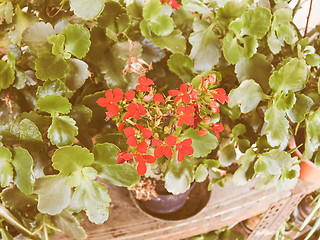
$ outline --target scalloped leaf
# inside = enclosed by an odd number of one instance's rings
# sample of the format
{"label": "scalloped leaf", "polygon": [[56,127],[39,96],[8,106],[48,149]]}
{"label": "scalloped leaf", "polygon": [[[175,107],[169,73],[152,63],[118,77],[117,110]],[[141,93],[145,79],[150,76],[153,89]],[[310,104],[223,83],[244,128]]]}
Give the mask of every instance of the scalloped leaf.
{"label": "scalloped leaf", "polygon": [[94,160],[94,156],[87,148],[83,148],[79,146],[65,146],[55,151],[54,155],[52,156],[53,168],[59,171],[60,171],[60,176],[64,177],[67,176],[71,175],[72,173],[82,169],[92,164]]}
{"label": "scalloped leaf", "polygon": [[101,13],[103,11],[106,0],[70,0],[70,7],[78,17],[80,17],[86,20],[91,20],[97,18]]}
{"label": "scalloped leaf", "polygon": [[51,143],[59,147],[65,146],[66,145],[70,145],[75,141],[75,137],[78,133],[78,128],[74,125],[76,125],[76,122],[71,118],[67,116],[56,116],[52,118],[52,123],[50,126],[48,130],[48,138],[50,139]]}
{"label": "scalloped leaf", "polygon": [[19,127],[20,139],[28,141],[43,141],[42,138],[41,132],[39,130],[36,124],[30,120],[26,118],[19,123]]}
{"label": "scalloped leaf", "polygon": [[35,177],[33,171],[33,159],[32,157],[27,150],[20,147],[17,147],[13,149],[13,156],[12,165],[14,166],[15,172],[16,174],[14,178],[14,182],[20,191],[28,195],[28,194],[32,194],[34,185]]}
{"label": "scalloped leaf", "polygon": [[292,108],[287,110],[287,112],[286,112],[291,121],[295,123],[302,122],[305,118],[306,115],[310,110],[314,103],[312,99],[311,98],[307,96],[302,94],[296,93],[296,101]]}
{"label": "scalloped leaf", "polygon": [[162,5],[161,5],[160,1],[156,0],[150,0],[148,1],[147,1],[143,9],[143,18],[146,20],[151,20],[157,18],[160,14],[162,9]]}
{"label": "scalloped leaf", "polygon": [[222,42],[222,44],[223,54],[225,58],[229,63],[234,64],[238,63],[240,59],[243,54],[242,52],[243,50],[239,45],[237,42],[237,38],[234,38],[232,33],[227,33]]}
{"label": "scalloped leaf", "polygon": [[177,153],[175,153],[175,155],[171,158],[166,172],[164,177],[165,181],[165,188],[171,193],[175,195],[186,192],[190,187],[191,183],[193,182],[195,177],[194,174],[194,168],[190,157],[186,156],[182,162],[178,162],[177,157]]}
{"label": "scalloped leaf", "polygon": [[38,194],[38,204],[37,209],[42,213],[46,213],[51,215],[55,215],[61,213],[63,209],[67,208],[70,202],[71,198],[71,188],[65,184],[65,179],[57,175],[51,175],[36,179],[34,192]]}
{"label": "scalloped leaf", "polygon": [[8,149],[4,147],[0,146],[0,179],[1,187],[3,187],[3,188],[9,185],[13,180],[13,167],[11,163],[12,159],[12,154],[9,149]]}
{"label": "scalloped leaf", "polygon": [[65,37],[65,51],[70,53],[80,59],[84,57],[85,57],[89,50],[91,43],[90,38],[90,34],[89,30],[81,25],[77,24],[72,24],[63,29],[63,33]]}
{"label": "scalloped leaf", "polygon": [[[249,148],[245,153],[245,154],[240,157],[238,163],[240,165],[241,165],[235,172],[232,179],[233,183],[237,184],[242,185],[246,184],[253,174],[253,169],[250,169],[252,166],[256,157],[256,155],[252,148]],[[250,170],[252,171],[250,174]]]}
{"label": "scalloped leaf", "polygon": [[15,73],[13,69],[11,68],[10,64],[2,60],[0,60],[0,90],[8,88],[11,84],[12,85],[15,79]]}
{"label": "scalloped leaf", "polygon": [[192,59],[188,56],[180,53],[173,53],[175,54],[171,54],[170,57],[167,62],[170,72],[171,71],[180,77],[183,81],[184,82],[189,82],[193,79],[195,75],[193,72],[193,63]]}
{"label": "scalloped leaf", "polygon": [[180,30],[176,29],[172,31],[172,33],[166,36],[154,36],[152,37],[152,41],[154,44],[155,45],[163,49],[167,49],[172,52],[175,53],[184,53],[186,49],[186,39],[182,36],[182,32]]}
{"label": "scalloped leaf", "polygon": [[236,155],[234,143],[232,143],[225,146],[221,149],[220,150],[219,159],[218,159],[221,166],[223,167],[227,167],[231,165],[235,160],[236,159]]}
{"label": "scalloped leaf", "polygon": [[269,79],[269,84],[272,89],[278,92],[283,91],[286,93],[291,90],[291,91],[295,92],[300,90],[304,88],[307,80],[307,66],[305,62],[305,60],[301,59],[294,58],[281,67],[278,71],[274,71],[274,72]]}
{"label": "scalloped leaf", "polygon": [[45,81],[46,80],[50,79],[51,80],[61,79],[65,77],[66,77],[69,72],[69,67],[65,59],[60,55],[55,55],[51,53],[47,52],[40,55],[39,56],[35,61],[35,66],[36,74],[37,78],[38,78]]}
{"label": "scalloped leaf", "polygon": [[174,27],[174,23],[173,19],[169,16],[165,14],[163,14],[158,16],[157,17],[157,18],[151,20],[150,25],[152,32],[159,36],[166,36],[170,34],[173,31]]}
{"label": "scalloped leaf", "polygon": [[196,169],[195,174],[195,181],[197,182],[201,182],[205,181],[208,176],[208,170],[205,166],[204,164],[200,164]]}
{"label": "scalloped leaf", "polygon": [[204,15],[209,15],[211,12],[207,6],[202,2],[199,0],[182,0],[182,4],[184,9],[191,12],[196,12],[200,13]]}
{"label": "scalloped leaf", "polygon": [[248,59],[244,58],[241,58],[239,62],[236,63],[235,68],[235,72],[240,83],[248,79],[252,79],[256,81],[262,88],[266,93],[270,88],[268,83],[265,79],[269,79],[270,75],[271,75],[272,67],[271,63],[265,58],[267,57],[263,55],[258,53],[259,54],[255,54],[252,58]]}
{"label": "scalloped leaf", "polygon": [[183,134],[183,139],[191,138],[192,140],[192,146],[194,150],[194,152],[192,156],[197,158],[200,157],[205,157],[214,149],[218,146],[218,141],[216,137],[217,136],[215,136],[209,132],[206,135],[200,136],[199,135],[195,129],[190,128]]}
{"label": "scalloped leaf", "polygon": [[88,78],[90,73],[89,72],[87,63],[84,62],[84,61],[77,59],[72,58],[68,60],[68,62],[70,69],[69,74],[66,80],[66,84],[70,90],[76,90],[80,88],[84,84],[86,79]]}
{"label": "scalloped leaf", "polygon": [[261,7],[258,7],[253,9],[249,9],[243,16],[244,23],[244,27],[242,30],[241,34],[244,35],[249,35],[257,37],[259,39],[263,38],[266,34],[270,28],[272,15],[269,9]]}
{"label": "scalloped leaf", "polygon": [[100,177],[116,186],[131,187],[137,184],[140,180],[140,176],[137,172],[136,168],[131,165],[127,163],[117,164],[117,153],[121,151],[116,145],[109,143],[104,143],[102,144],[97,144],[94,146],[93,153],[95,157],[95,161],[94,164],[95,168],[98,172]]}
{"label": "scalloped leaf", "polygon": [[87,125],[90,121],[92,117],[93,111],[89,108],[83,105],[74,105],[71,110],[69,116],[76,121],[78,126],[81,125]]}
{"label": "scalloped leaf", "polygon": [[251,111],[256,108],[260,101],[266,98],[266,96],[263,92],[259,84],[258,84],[253,80],[246,80],[241,83],[239,87],[231,90],[228,96],[229,98],[228,107],[232,108],[237,105],[240,106],[241,112],[243,113],[247,113]]}
{"label": "scalloped leaf", "polygon": [[23,33],[22,38],[23,42],[27,44],[30,48],[33,51],[38,53],[48,51],[50,51],[50,45],[49,45],[47,40],[49,36],[57,34],[55,32],[55,31],[50,23],[38,22],[37,22],[27,28]]}
{"label": "scalloped leaf", "polygon": [[212,30],[211,28],[203,29],[202,30],[193,32],[190,36],[189,41],[192,45],[192,49],[189,57],[194,60],[194,71],[197,72],[210,71],[213,66],[217,64],[221,56],[220,49],[220,45],[218,37]]}
{"label": "scalloped leaf", "polygon": [[51,115],[55,113],[60,113],[65,114],[69,113],[71,108],[72,108],[72,104],[70,103],[68,99],[62,96],[56,95],[44,95],[46,96],[40,98],[37,102],[37,105],[39,109],[40,110],[51,114]]}
{"label": "scalloped leaf", "polygon": [[286,145],[289,139],[289,122],[286,118],[285,115],[285,111],[279,109],[275,106],[273,106],[266,110],[265,115],[265,122],[267,123],[266,134],[268,142],[270,146],[274,147]]}
{"label": "scalloped leaf", "polygon": [[108,191],[105,186],[101,183],[93,181],[87,178],[85,178],[81,185],[77,187],[72,197],[70,205],[70,209],[77,212],[84,210],[86,213],[90,221],[96,224],[101,224],[107,220],[109,216],[109,209],[111,201]]}
{"label": "scalloped leaf", "polygon": [[54,81],[49,80],[45,82],[44,83],[43,85],[38,87],[36,95],[39,98],[46,97],[44,96],[51,95],[55,95],[64,96],[65,94],[68,90],[66,86],[62,81],[58,80],[54,80]]}
{"label": "scalloped leaf", "polygon": [[60,33],[61,34],[53,35],[47,38],[48,43],[52,44],[52,52],[55,56],[56,55],[63,53],[64,49],[65,37],[64,35]]}

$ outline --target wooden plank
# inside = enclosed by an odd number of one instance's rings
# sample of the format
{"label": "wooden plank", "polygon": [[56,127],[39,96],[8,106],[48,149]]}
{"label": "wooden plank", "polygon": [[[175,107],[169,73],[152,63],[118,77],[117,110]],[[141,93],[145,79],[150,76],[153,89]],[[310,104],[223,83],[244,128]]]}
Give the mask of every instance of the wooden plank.
{"label": "wooden plank", "polygon": [[[290,191],[277,192],[274,188],[262,191],[255,190],[253,182],[242,186],[228,185],[224,187],[215,186],[211,193],[210,199],[206,207],[198,214],[185,220],[173,221],[167,221],[156,219],[141,212],[135,205],[130,197],[129,192],[124,188],[118,188],[112,185],[106,184],[113,202],[111,208],[110,217],[107,222],[102,225],[98,225],[92,224],[87,221],[83,224],[88,234],[88,239],[93,239],[97,240],[101,239],[137,240],[135,239],[148,240],[173,239],[180,239],[211,231],[231,224],[236,223],[264,212],[268,209],[271,204],[287,197],[291,195]],[[58,234],[54,239],[69,239]]]}

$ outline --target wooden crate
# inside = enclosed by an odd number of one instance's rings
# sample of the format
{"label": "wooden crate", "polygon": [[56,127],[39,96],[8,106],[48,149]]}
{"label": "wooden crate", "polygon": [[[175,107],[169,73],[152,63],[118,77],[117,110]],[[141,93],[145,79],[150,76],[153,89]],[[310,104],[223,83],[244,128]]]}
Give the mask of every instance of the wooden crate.
{"label": "wooden crate", "polygon": [[[235,223],[239,222],[262,213],[266,213],[257,227],[250,235],[247,239],[256,240],[270,239],[274,233],[291,213],[296,205],[300,202],[304,195],[320,188],[320,186],[315,184],[309,184],[300,179],[296,187],[291,191],[278,192],[273,188],[261,191],[254,189],[254,183],[250,183],[243,186],[228,185],[223,188],[215,186],[211,193],[210,199],[206,207],[196,215],[185,220],[173,221],[166,221],[153,218],[141,212],[134,204],[127,189],[117,187],[107,184],[111,198],[113,200],[110,216],[107,222],[101,225],[96,225],[85,221],[83,225],[88,233],[88,239],[103,240],[107,239],[128,240],[140,240],[181,239],[207,232]],[[68,239],[68,238],[58,234],[54,239]]]}

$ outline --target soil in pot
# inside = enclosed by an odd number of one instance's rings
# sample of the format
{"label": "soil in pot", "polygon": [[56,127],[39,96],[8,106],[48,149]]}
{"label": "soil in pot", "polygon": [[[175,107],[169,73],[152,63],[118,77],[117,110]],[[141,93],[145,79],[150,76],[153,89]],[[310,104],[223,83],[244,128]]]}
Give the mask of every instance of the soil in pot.
{"label": "soil in pot", "polygon": [[145,200],[138,200],[135,198],[133,193],[131,193],[132,198],[136,204],[138,208],[147,214],[153,217],[165,220],[180,220],[188,218],[195,215],[199,212],[205,207],[208,202],[210,197],[210,193],[207,189],[209,182],[208,180],[202,183],[193,183],[189,190],[184,193],[177,195],[173,195],[167,192],[164,187],[162,182],[158,182],[155,189],[158,195],[157,197],[152,197],[151,200],[143,201]]}

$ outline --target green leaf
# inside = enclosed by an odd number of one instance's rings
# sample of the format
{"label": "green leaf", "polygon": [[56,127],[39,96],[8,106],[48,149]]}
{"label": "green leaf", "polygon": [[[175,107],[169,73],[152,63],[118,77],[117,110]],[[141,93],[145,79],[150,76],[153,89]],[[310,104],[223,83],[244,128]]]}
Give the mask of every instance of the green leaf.
{"label": "green leaf", "polygon": [[50,51],[50,46],[47,41],[48,37],[56,34],[51,24],[49,23],[39,22],[37,22],[27,28],[23,33],[22,38],[23,42],[27,44],[30,48],[33,51],[38,53],[48,51]]}
{"label": "green leaf", "polygon": [[296,101],[292,108],[287,110],[287,112],[286,112],[291,121],[295,123],[301,122],[305,119],[305,115],[309,112],[314,103],[312,99],[311,98],[307,96],[302,94],[296,93]]}
{"label": "green leaf", "polygon": [[150,27],[153,33],[154,33],[158,36],[166,36],[170,34],[173,31],[174,27],[174,23],[173,19],[169,16],[165,14],[161,14],[163,15],[159,15],[154,19],[152,19],[150,23]]}
{"label": "green leaf", "polygon": [[283,92],[282,93],[280,96],[280,97],[277,102],[277,107],[281,110],[288,110],[292,109],[293,105],[295,104],[296,100],[295,94],[291,91],[290,90],[287,94]]}
{"label": "green leaf", "polygon": [[74,105],[71,110],[69,116],[76,121],[78,126],[81,125],[87,125],[90,121],[92,117],[92,110],[89,108],[83,105]]}
{"label": "green leaf", "polygon": [[263,38],[269,29],[269,28],[271,24],[271,18],[272,16],[270,11],[268,8],[258,7],[253,9],[249,9],[243,16],[244,23],[244,27],[242,30],[242,35],[249,35],[257,37],[259,39]]}
{"label": "green leaf", "polygon": [[228,106],[232,108],[237,105],[239,105],[242,113],[247,113],[255,109],[258,105],[260,101],[266,98],[266,96],[263,92],[259,84],[258,84],[253,80],[246,80],[242,82],[241,82],[240,86],[236,89],[232,89],[229,94],[229,99]]}
{"label": "green leaf", "polygon": [[235,160],[236,158],[236,154],[235,150],[234,143],[232,143],[227,145],[221,149],[220,148],[219,162],[222,167],[227,167],[231,165]]}
{"label": "green leaf", "polygon": [[84,57],[85,57],[89,50],[91,43],[90,38],[90,34],[89,30],[81,25],[75,24],[71,25],[68,25],[67,28],[63,29],[63,33],[65,36],[65,52],[69,52],[75,56],[80,59]]}
{"label": "green leaf", "polygon": [[204,164],[200,164],[196,169],[195,174],[195,181],[200,182],[201,182],[205,181],[208,176],[208,170],[205,166]]}
{"label": "green leaf", "polygon": [[20,46],[21,41],[22,39],[22,35],[25,29],[26,29],[36,21],[36,17],[31,13],[22,11],[18,4],[17,7],[15,9],[15,15],[13,21],[14,26],[8,34],[10,39],[11,39],[11,43],[16,45]]}
{"label": "green leaf", "polygon": [[95,158],[94,167],[98,172],[100,177],[116,186],[131,187],[137,184],[140,180],[140,176],[137,172],[136,168],[131,165],[127,163],[119,164],[117,162],[117,153],[121,151],[116,145],[109,143],[104,143],[102,144],[97,144],[94,146],[93,153]]}
{"label": "green leaf", "polygon": [[32,157],[27,150],[20,147],[17,147],[13,149],[13,157],[12,164],[14,167],[16,175],[15,176],[14,181],[16,185],[19,189],[22,192],[26,194],[31,194],[33,191],[34,180],[35,178],[33,172],[33,161]]}
{"label": "green leaf", "polygon": [[220,50],[220,45],[218,36],[213,32],[211,28],[207,28],[202,30],[193,32],[190,36],[189,41],[192,45],[192,49],[190,54],[190,58],[194,60],[194,71],[199,72],[208,71],[212,70],[213,66],[217,64],[219,60],[221,55]]}
{"label": "green leaf", "polygon": [[227,33],[222,42],[222,44],[223,54],[227,61],[232,64],[236,64],[240,59],[240,58],[242,55],[242,49],[239,45],[238,46],[237,39],[233,37],[233,34],[229,33]]}
{"label": "green leaf", "polygon": [[4,189],[1,193],[1,199],[5,206],[10,210],[22,212],[26,212],[37,205],[37,196],[34,194],[27,195],[23,193],[15,186],[11,187],[13,188],[8,188]]}
{"label": "green leaf", "polygon": [[51,81],[49,80],[47,81],[45,81],[43,85],[38,87],[36,95],[39,98],[46,97],[44,96],[51,95],[55,95],[64,96],[68,90],[66,86],[62,81],[58,80]]}
{"label": "green leaf", "polygon": [[52,48],[52,52],[54,55],[58,55],[62,53],[63,53],[64,49],[65,37],[64,35],[60,33],[60,34],[50,36],[47,40],[49,43],[53,45]]}
{"label": "green leaf", "polygon": [[85,231],[81,225],[79,221],[70,211],[64,210],[60,213],[61,214],[56,215],[51,219],[53,224],[57,227],[62,230],[63,233],[72,238],[82,240],[87,239],[87,235]]}
{"label": "green leaf", "polygon": [[281,40],[278,39],[276,35],[275,31],[271,31],[268,35],[267,42],[270,49],[273,54],[276,54],[280,52],[281,50],[282,44]]}
{"label": "green leaf", "polygon": [[13,168],[11,163],[12,159],[12,154],[9,149],[8,149],[4,147],[0,146],[0,179],[1,187],[3,188],[9,185],[13,180]]}
{"label": "green leaf", "polygon": [[95,182],[89,179],[85,179],[79,187],[77,187],[72,197],[70,205],[70,209],[77,212],[84,210],[86,213],[90,221],[96,224],[101,224],[108,219],[109,215],[109,208],[111,200],[108,191],[102,183]]}
{"label": "green leaf", "polygon": [[[284,151],[282,151],[278,149],[273,149],[268,152],[263,153],[259,155],[258,154],[258,159],[256,165],[258,162],[262,162],[266,165],[267,169],[264,169],[269,173],[273,175],[277,175],[281,174],[283,170],[290,170],[293,165],[297,163],[297,159],[296,157],[292,158],[290,154]],[[256,166],[255,165],[255,170],[256,170]],[[261,172],[259,171],[257,171],[257,172]]]}
{"label": "green leaf", "polygon": [[83,148],[79,146],[65,146],[55,151],[54,155],[52,156],[53,168],[59,171],[60,171],[60,176],[64,177],[70,175],[74,172],[88,166],[92,164],[94,160],[94,156],[87,148]]}
{"label": "green leaf", "polygon": [[218,20],[224,24],[226,26],[233,20],[241,16],[245,12],[248,7],[248,5],[246,1],[230,0],[232,1],[227,1],[223,6],[217,10],[217,16]]}
{"label": "green leaf", "polygon": [[315,164],[319,169],[320,165],[320,153],[318,150],[315,155],[314,162]]}
{"label": "green leaf", "polygon": [[175,53],[169,56],[171,57],[168,59],[167,64],[169,68],[169,70],[173,72],[180,77],[183,81],[184,82],[189,82],[193,79],[194,75],[193,70],[193,62],[189,56],[179,53]]}
{"label": "green leaf", "polygon": [[60,113],[65,114],[69,113],[71,108],[72,108],[72,105],[67,98],[57,95],[47,95],[45,96],[40,98],[37,103],[38,108],[42,111],[47,112],[53,115],[55,113]]}
{"label": "green leaf", "polygon": [[194,180],[194,170],[193,165],[190,158],[186,156],[182,162],[178,162],[177,159],[177,153],[175,153],[174,157],[171,158],[164,178],[165,178],[165,188],[170,192],[175,195],[186,192],[190,187],[191,184]]}
{"label": "green leaf", "polygon": [[320,62],[320,56],[318,54],[312,53],[313,54],[308,54],[305,59],[306,59],[307,64],[310,66],[314,67],[319,66]]}
{"label": "green leaf", "polygon": [[67,76],[67,75],[69,71],[69,67],[65,59],[60,55],[54,55],[51,53],[47,52],[40,55],[39,56],[35,61],[36,77],[44,81],[49,79],[52,80],[61,79]]}
{"label": "green leaf", "polygon": [[56,116],[52,118],[52,123],[48,130],[48,138],[50,139],[51,143],[59,147],[65,146],[66,145],[70,145],[74,142],[75,138],[75,137],[78,133],[78,128],[75,126],[76,122],[71,118],[67,116]]}
{"label": "green leaf", "polygon": [[205,157],[214,149],[218,146],[218,141],[216,137],[217,136],[215,136],[209,132],[205,135],[201,136],[198,135],[197,131],[191,128],[190,128],[183,134],[183,139],[191,138],[192,140],[192,146],[194,150],[194,152],[192,156],[197,158],[200,157]]}
{"label": "green leaf", "polygon": [[245,58],[241,58],[239,62],[237,62],[235,66],[235,70],[234,70],[240,83],[248,79],[252,79],[256,81],[262,88],[266,93],[270,88],[267,80],[265,79],[269,79],[270,75],[271,75],[272,67],[271,63],[265,58],[267,57],[263,55],[258,53],[259,54],[255,54],[252,58],[247,59]]}
{"label": "green leaf", "polygon": [[301,59],[294,58],[281,67],[278,71],[274,71],[274,72],[269,79],[269,83],[271,88],[276,91],[278,92],[283,91],[286,93],[290,90],[294,92],[298,91],[304,88],[305,84],[307,80],[307,67],[305,61]]}
{"label": "green leaf", "polygon": [[161,5],[160,1],[154,0],[149,0],[151,1],[147,1],[143,9],[143,18],[146,20],[151,20],[157,18],[160,14],[162,9],[162,5]]}
{"label": "green leaf", "polygon": [[[320,145],[320,130],[319,132],[320,124],[320,109],[318,109],[318,110],[309,115],[306,120],[306,152],[308,150],[310,150],[312,154],[313,153],[313,152],[317,150]],[[311,154],[309,158],[309,160],[312,156],[313,155]],[[307,141],[308,142],[310,143],[307,144]]]}
{"label": "green leaf", "polygon": [[69,74],[66,80],[66,84],[70,90],[76,90],[83,86],[83,83],[84,85],[86,79],[88,78],[90,73],[89,72],[87,63],[78,59],[76,59],[72,58],[68,60],[68,62],[70,69]]}
{"label": "green leaf", "polygon": [[146,39],[150,39],[152,35],[151,34],[151,30],[150,23],[146,20],[142,20],[140,23],[139,27],[140,27],[141,32],[142,36],[146,38]]}
{"label": "green leaf", "polygon": [[11,68],[9,63],[5,62],[2,60],[0,60],[0,90],[8,88],[14,82],[15,78],[15,73],[13,69]]}
{"label": "green leaf", "polygon": [[180,30],[176,29],[172,31],[172,33],[167,36],[154,36],[152,37],[152,41],[154,44],[155,45],[163,49],[167,49],[173,53],[184,53],[186,49],[186,39],[182,36],[182,32]]}
{"label": "green leaf", "polygon": [[246,133],[246,126],[244,124],[240,123],[238,124],[232,128],[232,133],[234,138],[236,138],[245,133]]}
{"label": "green leaf", "polygon": [[252,148],[249,148],[245,153],[245,154],[240,157],[238,163],[240,166],[236,171],[234,174],[232,179],[233,183],[237,184],[242,185],[246,184],[251,177],[252,179],[253,173],[250,174],[250,168],[256,157],[256,155]]}
{"label": "green leaf", "polygon": [[211,12],[207,6],[199,0],[182,0],[182,4],[184,9],[188,11],[202,13],[200,14],[206,15],[210,15]]}
{"label": "green leaf", "polygon": [[253,36],[247,36],[243,38],[242,37],[241,41],[244,45],[243,52],[243,56],[246,58],[250,58],[257,52],[258,44],[259,46],[257,39]]}
{"label": "green leaf", "polygon": [[20,139],[28,141],[42,141],[42,136],[36,124],[34,123],[30,120],[26,118],[19,123],[19,127]]}
{"label": "green leaf", "polygon": [[51,175],[36,179],[34,192],[38,194],[38,210],[42,213],[46,213],[52,215],[60,214],[62,210],[68,207],[71,197],[71,188],[65,184],[65,179],[57,175]]}
{"label": "green leaf", "polygon": [[275,147],[281,145],[281,146],[286,145],[289,139],[289,121],[286,119],[284,111],[279,109],[275,106],[271,106],[265,113],[265,122],[267,123],[266,134],[268,142],[270,146]]}
{"label": "green leaf", "polygon": [[106,0],[70,0],[69,3],[70,3],[70,7],[78,17],[80,17],[86,20],[91,20],[98,17],[101,13],[103,11]]}

